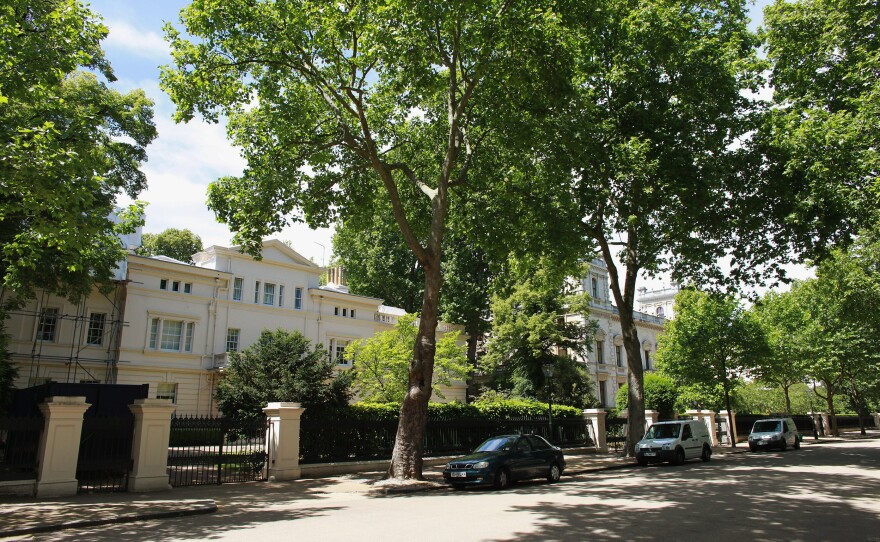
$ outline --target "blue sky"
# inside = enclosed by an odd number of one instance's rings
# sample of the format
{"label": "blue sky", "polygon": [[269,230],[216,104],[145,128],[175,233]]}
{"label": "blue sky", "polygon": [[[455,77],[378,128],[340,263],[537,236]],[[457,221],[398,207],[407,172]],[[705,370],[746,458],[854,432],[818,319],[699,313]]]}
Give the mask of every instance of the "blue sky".
{"label": "blue sky", "polygon": [[[114,87],[121,91],[142,88],[155,103],[155,121],[160,135],[148,149],[149,160],[143,167],[148,179],[149,188],[139,198],[148,202],[145,232],[157,233],[171,227],[189,229],[200,235],[205,245],[230,245],[231,233],[227,227],[217,221],[205,204],[207,185],[221,176],[241,174],[244,164],[237,151],[227,142],[224,127],[195,120],[185,124],[176,124],[171,120],[174,105],[158,87],[159,66],[171,63],[168,45],[164,41],[162,28],[167,21],[177,25],[179,12],[188,2],[181,0],[91,0],[91,9],[102,15],[110,33],[103,46],[118,79]],[[303,225],[295,225],[275,235],[277,239],[290,240],[297,251],[320,265],[330,260],[332,231],[328,230],[313,231]],[[769,0],[760,0],[751,6],[753,28],[759,25],[761,12]],[[643,282],[647,287],[652,287],[651,282]]]}

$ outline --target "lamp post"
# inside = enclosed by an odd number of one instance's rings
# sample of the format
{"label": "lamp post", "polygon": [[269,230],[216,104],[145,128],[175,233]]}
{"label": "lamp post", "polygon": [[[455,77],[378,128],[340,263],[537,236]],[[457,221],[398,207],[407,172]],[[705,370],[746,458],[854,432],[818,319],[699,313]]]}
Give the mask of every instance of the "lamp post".
{"label": "lamp post", "polygon": [[548,409],[549,431],[549,435],[552,444],[553,435],[552,414],[552,388],[550,380],[552,378],[554,371],[554,367],[552,362],[542,364],[542,370],[545,377],[545,385],[547,386],[548,394]]}

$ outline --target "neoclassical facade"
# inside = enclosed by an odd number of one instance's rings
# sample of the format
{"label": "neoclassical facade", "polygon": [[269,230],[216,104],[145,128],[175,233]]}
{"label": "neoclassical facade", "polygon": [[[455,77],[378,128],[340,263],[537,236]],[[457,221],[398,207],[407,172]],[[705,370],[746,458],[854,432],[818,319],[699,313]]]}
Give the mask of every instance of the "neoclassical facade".
{"label": "neoclassical facade", "polygon": [[[591,297],[589,319],[597,322],[598,326],[592,351],[584,362],[594,381],[596,396],[602,407],[614,407],[617,393],[621,385],[626,383],[628,370],[618,309],[612,304],[611,299],[607,266],[600,260],[593,260],[590,264],[589,274],[579,281],[578,288],[581,292],[587,292]],[[653,371],[658,340],[667,319],[642,312],[635,312],[634,316],[641,345],[642,367],[647,371]],[[582,316],[570,314],[565,318],[583,320]]]}
{"label": "neoclassical facade", "polygon": [[[264,329],[298,330],[315,343],[323,344],[341,371],[350,368],[341,353],[350,341],[369,337],[393,327],[404,311],[383,305],[381,299],[352,294],[344,285],[320,283],[325,270],[278,240],[265,241],[260,261],[241,253],[237,247],[212,246],[194,256],[195,266],[164,257],[144,257],[130,254],[120,267],[120,276],[110,293],[95,292],[79,304],[43,293],[10,316],[7,322],[13,362],[18,369],[17,387],[25,387],[50,381],[95,383],[150,384],[150,397],[173,399],[179,414],[210,414],[215,412],[214,393],[229,353],[252,345]],[[465,400],[465,382],[459,382],[444,390],[445,401]],[[441,323],[438,332],[458,332],[457,327]]]}

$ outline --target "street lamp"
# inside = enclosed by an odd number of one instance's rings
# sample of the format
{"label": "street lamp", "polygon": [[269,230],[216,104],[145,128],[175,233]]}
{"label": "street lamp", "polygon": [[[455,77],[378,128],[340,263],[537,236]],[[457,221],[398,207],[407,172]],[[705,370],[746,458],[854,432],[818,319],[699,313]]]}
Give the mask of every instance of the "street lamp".
{"label": "street lamp", "polygon": [[550,380],[552,378],[554,371],[554,366],[552,362],[547,362],[542,365],[542,370],[545,377],[545,384],[548,390],[548,408],[549,432],[551,443],[553,438],[552,411],[552,388]]}

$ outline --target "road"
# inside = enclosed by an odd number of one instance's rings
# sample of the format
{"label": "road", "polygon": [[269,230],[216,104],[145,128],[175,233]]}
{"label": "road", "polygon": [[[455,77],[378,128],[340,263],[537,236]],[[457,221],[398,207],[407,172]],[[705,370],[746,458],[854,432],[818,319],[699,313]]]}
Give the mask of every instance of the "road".
{"label": "road", "polygon": [[542,481],[517,485],[507,491],[470,490],[464,492],[436,491],[379,497],[360,493],[335,493],[298,500],[243,498],[220,504],[220,512],[209,515],[60,532],[34,538],[40,540],[242,540],[266,542],[271,540],[371,542],[390,541],[619,540],[720,540],[809,540],[880,541],[880,439],[808,445],[797,451],[715,456],[711,462],[690,461],[680,468],[666,465],[584,474],[553,485]]}

